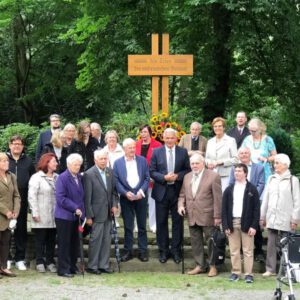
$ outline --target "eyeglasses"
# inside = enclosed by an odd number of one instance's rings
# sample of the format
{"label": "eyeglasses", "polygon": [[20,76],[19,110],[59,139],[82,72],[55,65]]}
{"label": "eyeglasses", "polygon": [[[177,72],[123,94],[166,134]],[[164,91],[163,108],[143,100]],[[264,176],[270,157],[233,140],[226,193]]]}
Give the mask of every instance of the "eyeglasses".
{"label": "eyeglasses", "polygon": [[256,133],[258,131],[256,130],[249,130],[251,134],[252,133]]}
{"label": "eyeglasses", "polygon": [[223,125],[216,125],[214,126],[212,127],[214,128],[223,128]]}
{"label": "eyeglasses", "polygon": [[16,146],[23,146],[23,144],[21,143],[11,143],[11,145]]}

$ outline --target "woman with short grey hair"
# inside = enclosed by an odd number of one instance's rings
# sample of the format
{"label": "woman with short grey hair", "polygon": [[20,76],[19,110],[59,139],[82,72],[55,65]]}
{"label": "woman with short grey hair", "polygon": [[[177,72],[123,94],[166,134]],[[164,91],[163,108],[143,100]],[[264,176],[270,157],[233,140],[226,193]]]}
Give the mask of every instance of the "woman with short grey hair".
{"label": "woman with short grey hair", "polygon": [[84,196],[84,192],[83,188],[82,177],[80,174],[80,169],[84,159],[78,153],[72,153],[67,158],[67,170],[61,174],[59,176],[56,183],[56,196],[55,221],[57,229],[58,245],[58,275],[69,278],[74,276],[78,271],[76,265],[79,248],[78,228],[79,222],[79,218],[83,221],[85,217]]}
{"label": "woman with short grey hair", "polygon": [[276,247],[278,247],[280,239],[290,231],[295,231],[300,221],[300,198],[299,181],[297,177],[292,175],[289,169],[290,163],[289,157],[285,154],[277,154],[274,158],[274,165],[275,173],[269,177],[265,190],[261,210],[261,225],[266,227],[268,230],[268,242],[267,247],[266,272],[262,275],[266,277],[276,275],[276,270],[277,256]]}

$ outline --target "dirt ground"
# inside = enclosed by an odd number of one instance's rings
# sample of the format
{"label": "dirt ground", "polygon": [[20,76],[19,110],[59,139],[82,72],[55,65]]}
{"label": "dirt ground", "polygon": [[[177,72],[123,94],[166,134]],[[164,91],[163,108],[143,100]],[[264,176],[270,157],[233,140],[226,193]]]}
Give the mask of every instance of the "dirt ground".
{"label": "dirt ground", "polygon": [[[178,300],[185,299],[216,300],[214,299],[225,300],[241,300],[239,299],[263,300],[272,299],[273,291],[268,290],[260,291],[248,289],[249,290],[202,290],[200,293],[187,287],[185,290],[161,288],[131,288],[118,286],[116,287],[101,285],[101,282],[86,282],[80,278],[74,281],[67,279],[56,277],[50,278],[43,276],[31,278],[4,278],[0,280],[0,300],[13,299],[19,300],[24,299],[38,300],[36,299],[57,299],[61,300],[74,299],[86,299],[90,300],[99,299],[110,299],[118,300],[133,299],[154,300],[167,299],[169,300],[174,299]],[[286,287],[284,290],[287,291]]]}

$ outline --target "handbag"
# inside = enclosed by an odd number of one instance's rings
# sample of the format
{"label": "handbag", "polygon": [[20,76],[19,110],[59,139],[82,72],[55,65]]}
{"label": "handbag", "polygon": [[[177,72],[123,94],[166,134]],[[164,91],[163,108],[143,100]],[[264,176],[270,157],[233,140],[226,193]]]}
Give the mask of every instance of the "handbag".
{"label": "handbag", "polygon": [[223,264],[225,260],[226,242],[226,236],[224,232],[221,227],[215,227],[212,233],[212,235],[209,241],[209,246],[211,250],[210,266],[211,265],[219,265]]}

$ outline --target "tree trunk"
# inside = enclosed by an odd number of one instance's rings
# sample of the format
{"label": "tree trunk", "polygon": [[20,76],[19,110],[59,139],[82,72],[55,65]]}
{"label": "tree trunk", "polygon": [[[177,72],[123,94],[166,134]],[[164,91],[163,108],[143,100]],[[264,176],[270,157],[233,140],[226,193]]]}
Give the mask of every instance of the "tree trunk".
{"label": "tree trunk", "polygon": [[24,119],[26,123],[32,120],[33,109],[31,104],[26,101],[27,89],[28,80],[30,67],[30,59],[31,61],[30,51],[26,29],[22,15],[18,12],[17,12],[13,21],[13,37],[15,57],[15,65],[16,87],[16,95],[18,102],[22,108],[24,113]]}
{"label": "tree trunk", "polygon": [[213,79],[207,96],[203,103],[203,109],[204,121],[211,121],[215,117],[224,115],[226,103],[228,96],[230,84],[231,51],[228,44],[230,38],[232,23],[232,19],[231,12],[226,9],[222,4],[216,3],[211,6],[211,14],[213,22],[214,44],[212,52],[212,57],[214,64],[214,69],[212,72]]}

